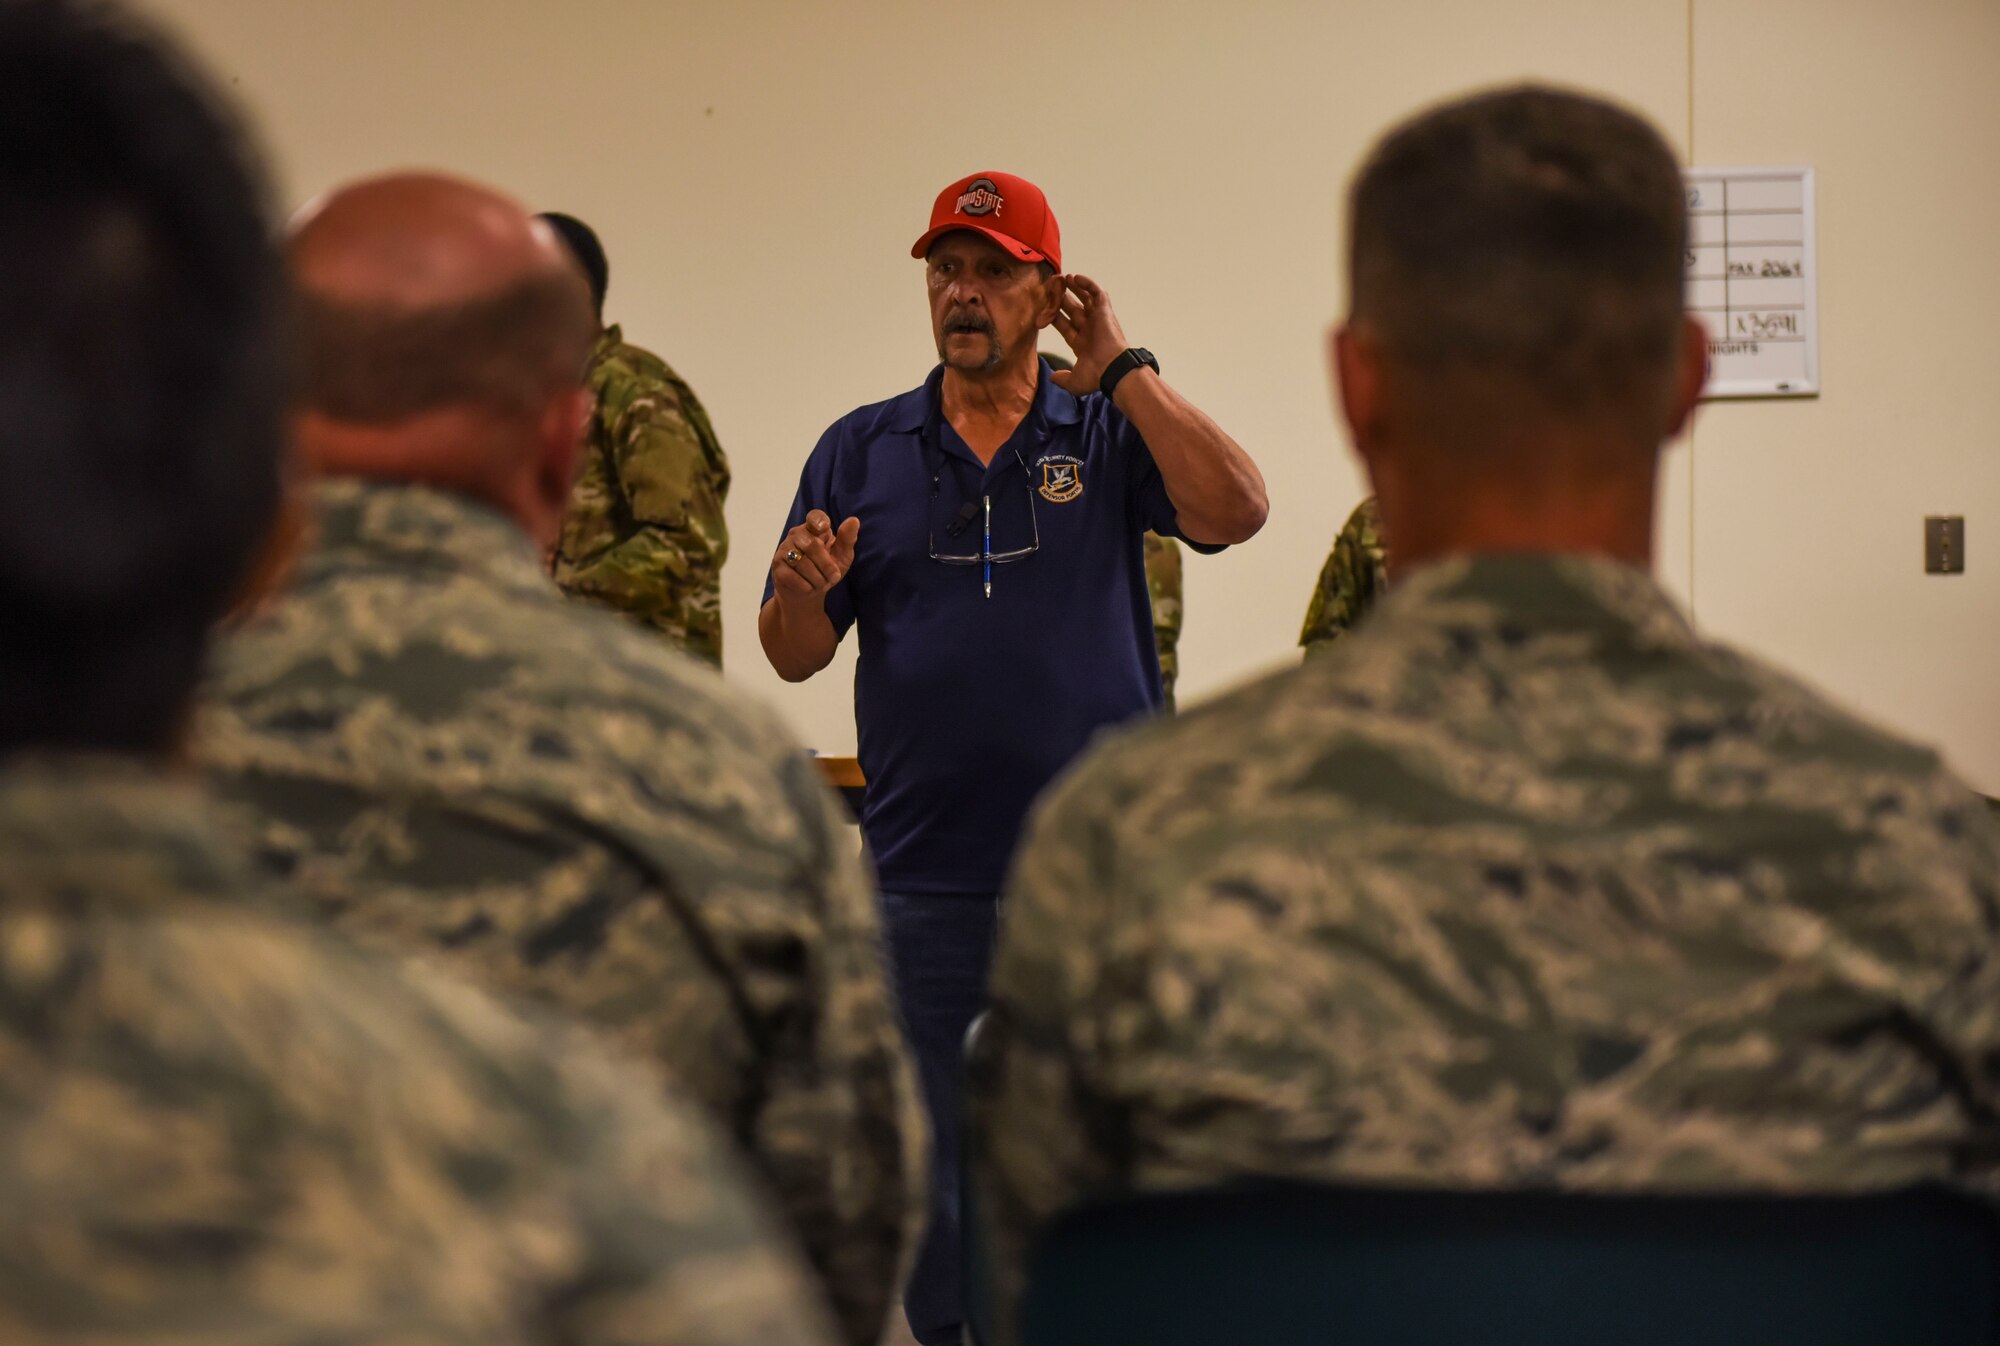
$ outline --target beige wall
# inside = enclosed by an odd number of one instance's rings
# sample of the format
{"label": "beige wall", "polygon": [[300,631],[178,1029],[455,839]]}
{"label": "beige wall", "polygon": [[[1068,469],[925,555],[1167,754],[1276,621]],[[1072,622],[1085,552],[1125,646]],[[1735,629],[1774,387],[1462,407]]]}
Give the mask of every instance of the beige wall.
{"label": "beige wall", "polygon": [[[1695,47],[1694,153],[1705,162],[1809,162],[1817,167],[1822,396],[1817,401],[1714,405],[1699,422],[1694,441],[1694,606],[1706,633],[1752,647],[1808,675],[1851,705],[1938,744],[1978,787],[2000,795],[2000,532],[2000,408],[2000,62],[2000,5],[1991,0],[1918,0],[1890,6],[1862,0],[1698,0]],[[1921,518],[1929,512],[1966,515],[1968,572],[1952,578],[1922,574]]]}
{"label": "beige wall", "polygon": [[[1311,582],[1335,527],[1363,490],[1329,411],[1321,335],[1339,308],[1339,200],[1346,177],[1375,133],[1419,104],[1478,83],[1538,76],[1621,96],[1710,164],[1803,160],[1820,165],[1826,399],[1819,404],[1723,405],[1703,416],[1696,453],[1671,457],[1662,509],[1661,573],[1711,628],[1773,652],[1880,715],[1943,739],[1984,783],[2000,788],[2000,742],[1977,659],[1993,604],[1980,509],[2000,468],[1979,460],[2000,392],[1971,365],[2000,297],[2000,262],[1982,248],[1984,221],[2000,216],[1995,174],[2000,23],[1991,0],[1923,0],[1893,8],[1818,0],[1441,0],[1370,6],[1264,0],[1232,6],[1087,0],[1008,11],[902,0],[844,6],[743,0],[152,0],[229,79],[258,121],[291,204],[343,178],[397,164],[447,165],[592,220],[613,254],[612,314],[700,390],[733,457],[736,557],[725,578],[729,676],[774,700],[823,751],[851,748],[851,651],[805,687],[784,687],[762,662],[752,626],[766,557],[816,435],[847,409],[915,386],[931,363],[919,268],[905,253],[942,183],[981,166],[1026,173],[1047,188],[1064,226],[1066,263],[1108,286],[1131,338],[1160,352],[1169,376],[1258,455],[1273,489],[1271,524],[1253,544],[1189,565],[1184,690],[1196,697],[1287,659]],[[1917,575],[1918,518],[1926,509],[1966,512],[1974,573],[1954,581]],[[1934,330],[1964,340],[1967,354],[1937,358],[1920,339]],[[1905,227],[1929,230],[1931,249],[1904,248]]]}

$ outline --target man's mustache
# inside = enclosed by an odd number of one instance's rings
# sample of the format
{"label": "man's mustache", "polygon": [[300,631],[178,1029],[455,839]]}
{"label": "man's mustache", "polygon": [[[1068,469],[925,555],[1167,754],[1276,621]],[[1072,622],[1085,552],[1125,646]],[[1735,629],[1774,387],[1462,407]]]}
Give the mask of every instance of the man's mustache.
{"label": "man's mustache", "polygon": [[950,335],[967,332],[977,332],[991,337],[996,335],[996,330],[990,318],[973,311],[959,311],[948,315],[943,325],[944,335]]}

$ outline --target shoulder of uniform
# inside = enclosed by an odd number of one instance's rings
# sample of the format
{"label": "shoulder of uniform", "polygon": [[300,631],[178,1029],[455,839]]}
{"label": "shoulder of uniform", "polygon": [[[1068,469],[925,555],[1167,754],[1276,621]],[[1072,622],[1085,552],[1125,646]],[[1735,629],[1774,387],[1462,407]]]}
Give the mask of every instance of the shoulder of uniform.
{"label": "shoulder of uniform", "polygon": [[662,359],[643,349],[622,343],[611,348],[592,368],[590,382],[601,406],[618,412],[641,402],[669,403],[678,408],[698,405],[692,390]]}
{"label": "shoulder of uniform", "polygon": [[1954,779],[1937,750],[1904,737],[1846,707],[1802,679],[1733,646],[1700,641],[1691,655],[1710,677],[1742,685],[1753,705],[1755,714],[1777,732],[1799,739],[1801,747],[1834,762],[1844,761],[1893,775]]}
{"label": "shoulder of uniform", "polygon": [[671,372],[663,359],[648,349],[621,338],[608,343],[597,359],[598,368],[614,369],[622,373],[657,377]]}
{"label": "shoulder of uniform", "polygon": [[647,718],[654,729],[729,747],[764,762],[805,755],[779,716],[755,696],[731,684],[717,670],[619,615],[583,604],[569,604],[578,619],[587,618],[600,655],[592,680],[604,675],[615,679],[628,707]]}
{"label": "shoulder of uniform", "polygon": [[[375,1114],[368,1125],[393,1127],[414,1158],[450,1163],[458,1130],[469,1124],[490,1158],[536,1179],[510,1187],[520,1197],[553,1180],[566,1197],[571,1218],[586,1218],[579,1178],[600,1185],[568,1156],[590,1154],[592,1164],[640,1180],[645,1151],[711,1159],[716,1149],[702,1123],[673,1097],[653,1064],[616,1055],[586,1029],[527,1005],[509,1004],[426,961],[358,949],[314,931],[271,920],[231,919],[222,938],[212,925],[197,932],[200,957],[181,960],[201,968],[202,985],[211,996],[233,976],[266,989],[243,1002],[278,1007],[269,1024],[237,1026],[235,1040],[253,1043],[271,1089],[285,1093],[295,1114],[323,1113],[323,1132],[338,1131],[344,1090],[326,1088],[327,1075],[365,1081]],[[283,1065],[302,1055],[316,1066],[296,1079]]]}
{"label": "shoulder of uniform", "polygon": [[1370,496],[1363,499],[1349,515],[1341,530],[1341,536],[1366,544],[1370,543],[1379,535],[1380,527],[1379,509],[1376,497]]}

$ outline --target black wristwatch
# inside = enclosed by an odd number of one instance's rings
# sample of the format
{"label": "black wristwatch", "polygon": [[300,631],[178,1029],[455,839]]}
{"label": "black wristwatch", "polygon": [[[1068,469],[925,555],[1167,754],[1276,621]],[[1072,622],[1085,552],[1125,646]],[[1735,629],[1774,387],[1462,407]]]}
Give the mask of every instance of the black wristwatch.
{"label": "black wristwatch", "polygon": [[1100,378],[1099,390],[1107,399],[1111,398],[1119,382],[1142,365],[1151,368],[1157,375],[1160,371],[1159,362],[1148,349],[1133,347],[1125,350],[1108,365]]}

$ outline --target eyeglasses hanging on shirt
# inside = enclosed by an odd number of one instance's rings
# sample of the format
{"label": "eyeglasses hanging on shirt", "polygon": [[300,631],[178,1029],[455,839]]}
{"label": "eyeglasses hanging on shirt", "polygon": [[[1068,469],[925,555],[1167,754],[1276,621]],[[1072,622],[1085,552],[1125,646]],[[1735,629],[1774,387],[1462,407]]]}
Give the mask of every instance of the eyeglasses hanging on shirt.
{"label": "eyeglasses hanging on shirt", "polygon": [[[1027,500],[1032,539],[1028,546],[1001,552],[993,550],[993,496],[966,483],[964,461],[945,453],[942,444],[941,413],[934,401],[925,436],[925,446],[933,459],[930,507],[926,510],[930,559],[948,565],[975,565],[983,567],[983,595],[991,599],[993,566],[1022,560],[1038,551],[1040,544],[1038,518],[1026,463],[1018,449],[1011,450],[1021,470],[1020,478]],[[938,544],[937,509],[944,469],[949,465],[961,504],[943,530],[949,550],[941,551]],[[959,550],[958,540],[978,524],[981,548],[968,552]]]}

